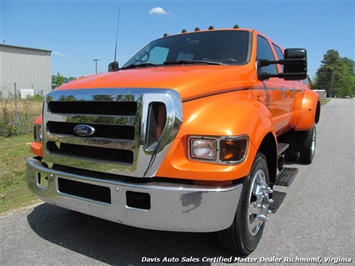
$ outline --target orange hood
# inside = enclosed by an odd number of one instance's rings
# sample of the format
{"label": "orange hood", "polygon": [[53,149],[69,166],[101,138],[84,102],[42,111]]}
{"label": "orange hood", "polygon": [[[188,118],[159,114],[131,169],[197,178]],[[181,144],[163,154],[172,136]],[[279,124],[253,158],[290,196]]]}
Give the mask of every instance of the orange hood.
{"label": "orange hood", "polygon": [[256,75],[252,68],[244,66],[224,66],[166,66],[124,70],[96,75],[94,75],[73,81],[58,88],[57,90],[99,88],[136,88],[173,89],[178,91],[183,101],[234,90],[237,89],[250,87],[256,81]]}

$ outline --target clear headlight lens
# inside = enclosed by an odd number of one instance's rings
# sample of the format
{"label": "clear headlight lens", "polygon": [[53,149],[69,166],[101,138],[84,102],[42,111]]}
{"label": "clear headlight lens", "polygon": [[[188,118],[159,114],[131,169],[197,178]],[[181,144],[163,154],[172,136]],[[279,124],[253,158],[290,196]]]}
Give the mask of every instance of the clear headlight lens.
{"label": "clear headlight lens", "polygon": [[195,159],[210,160],[216,160],[217,150],[216,140],[215,139],[197,138],[190,138],[190,157]]}

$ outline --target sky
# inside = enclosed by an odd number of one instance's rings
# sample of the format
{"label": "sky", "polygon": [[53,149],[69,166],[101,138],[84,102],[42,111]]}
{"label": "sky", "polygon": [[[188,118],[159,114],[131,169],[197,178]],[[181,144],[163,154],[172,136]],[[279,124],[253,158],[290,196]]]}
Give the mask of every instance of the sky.
{"label": "sky", "polygon": [[[121,66],[139,50],[152,40],[162,37],[164,33],[173,34],[179,33],[183,28],[193,32],[195,26],[205,30],[211,25],[217,28],[230,28],[237,24],[242,28],[252,28],[260,31],[284,48],[306,48],[308,55],[308,73],[313,79],[326,51],[336,49],[342,57],[347,57],[354,60],[355,48],[355,0],[310,0],[263,0],[232,0],[228,1],[194,0],[183,1],[163,0],[158,1],[110,0],[99,1],[83,0],[62,1],[48,0],[37,1],[33,0],[0,0],[0,41],[4,44],[51,50],[51,75],[59,73],[67,77],[79,77],[94,74],[96,70],[95,59],[99,59],[97,63],[97,72],[106,72],[108,64],[114,60],[116,35],[118,31],[117,58]],[[117,32],[117,19],[119,13],[119,23]]]}

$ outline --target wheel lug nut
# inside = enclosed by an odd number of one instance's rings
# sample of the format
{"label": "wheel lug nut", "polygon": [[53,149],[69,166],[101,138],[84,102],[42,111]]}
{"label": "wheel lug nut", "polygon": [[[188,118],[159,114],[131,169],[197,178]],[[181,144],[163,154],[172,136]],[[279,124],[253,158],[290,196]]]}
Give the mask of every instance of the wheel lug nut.
{"label": "wheel lug nut", "polygon": [[258,219],[263,221],[267,221],[270,219],[264,215],[261,214],[257,216]]}

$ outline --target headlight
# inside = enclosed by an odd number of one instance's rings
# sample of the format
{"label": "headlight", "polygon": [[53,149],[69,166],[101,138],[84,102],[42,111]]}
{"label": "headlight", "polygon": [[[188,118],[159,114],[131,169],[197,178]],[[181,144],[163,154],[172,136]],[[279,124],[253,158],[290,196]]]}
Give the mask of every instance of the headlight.
{"label": "headlight", "polygon": [[193,136],[189,138],[189,155],[190,159],[195,160],[200,160],[213,162],[221,164],[235,164],[239,163],[243,161],[246,155],[248,147],[248,137],[244,135],[241,136],[213,137]]}
{"label": "headlight", "polygon": [[34,125],[34,140],[38,142],[41,142],[42,140],[42,126],[41,124],[38,124]]}
{"label": "headlight", "polygon": [[201,138],[190,138],[190,157],[195,159],[210,160],[216,160],[217,150],[216,140],[215,139]]}

